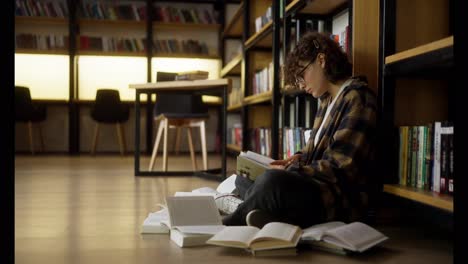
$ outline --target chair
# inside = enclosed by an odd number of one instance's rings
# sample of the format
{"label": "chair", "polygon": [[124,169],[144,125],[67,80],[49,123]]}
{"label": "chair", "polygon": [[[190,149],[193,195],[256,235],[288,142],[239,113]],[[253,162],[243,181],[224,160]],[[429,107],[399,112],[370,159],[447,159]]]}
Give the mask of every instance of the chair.
{"label": "chair", "polygon": [[123,130],[122,123],[128,121],[129,117],[129,106],[121,103],[119,92],[120,91],[112,89],[98,89],[96,93],[96,98],[91,110],[91,116],[96,123],[94,135],[92,144],[91,149],[91,154],[95,154],[99,133],[99,123],[112,124],[116,124],[116,128],[119,142],[120,152],[122,156],[126,151],[125,135]]}
{"label": "chair", "polygon": [[42,129],[40,123],[46,119],[47,114],[45,105],[39,104],[33,104],[32,101],[29,88],[22,86],[15,86],[15,122],[24,122],[28,124],[29,136],[29,143],[31,152],[33,155],[35,154],[33,140],[33,134],[32,127],[33,123],[37,123],[39,131],[41,151],[44,151],[44,142],[42,133]]}
{"label": "chair", "polygon": [[[187,128],[188,143],[191,157],[192,167],[195,172],[197,170],[197,166],[194,152],[192,136],[192,128],[197,127],[200,129],[201,144],[203,163],[203,169],[207,170],[208,165],[207,160],[206,135],[205,130],[205,120],[209,118],[208,109],[207,105],[202,102],[202,96],[189,93],[180,93],[176,94],[158,94],[154,108],[154,121],[160,121],[155,141],[149,166],[149,171],[153,170],[156,156],[162,134],[164,138],[163,147],[163,157],[162,170],[167,172],[167,134],[169,128],[176,128],[176,136],[175,149],[177,154],[179,146],[179,136],[181,128]],[[167,81],[167,73],[158,72],[157,77],[157,81]]]}

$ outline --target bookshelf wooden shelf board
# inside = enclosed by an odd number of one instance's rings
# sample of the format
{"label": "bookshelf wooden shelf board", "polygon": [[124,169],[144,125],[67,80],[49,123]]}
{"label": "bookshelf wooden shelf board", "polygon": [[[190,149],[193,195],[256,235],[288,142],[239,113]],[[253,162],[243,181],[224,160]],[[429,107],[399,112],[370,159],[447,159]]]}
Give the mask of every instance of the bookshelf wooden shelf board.
{"label": "bookshelf wooden shelf board", "polygon": [[434,192],[400,185],[396,184],[384,184],[384,192],[415,201],[425,204],[448,211],[453,213],[453,197],[448,195],[440,194]]}
{"label": "bookshelf wooden shelf board", "polygon": [[86,56],[128,56],[141,57],[145,57],[147,53],[143,52],[136,52],[126,51],[128,52],[122,51],[110,51],[106,52],[102,51],[95,51],[79,50],[77,54],[77,55]]}
{"label": "bookshelf wooden shelf board", "polygon": [[243,18],[243,14],[244,2],[241,2],[241,3],[239,7],[236,11],[231,20],[225,27],[223,33],[223,37],[238,37],[238,38],[242,37],[242,33],[243,29],[242,26]]}
{"label": "bookshelf wooden shelf board", "polygon": [[243,100],[243,102],[245,105],[249,105],[261,103],[269,101],[271,101],[272,97],[272,91],[268,91],[268,92],[253,95],[245,97]]}
{"label": "bookshelf wooden shelf board", "polygon": [[16,50],[15,48],[15,53],[28,54],[37,54],[54,55],[69,55],[68,50],[47,50],[29,49],[17,48]]}
{"label": "bookshelf wooden shelf board", "polygon": [[240,75],[241,71],[241,68],[242,54],[239,54],[236,56],[229,62],[224,66],[220,73],[221,73],[221,77],[223,77],[229,75]]}
{"label": "bookshelf wooden shelf board", "polygon": [[100,19],[79,19],[79,24],[82,26],[126,26],[145,27],[147,22],[143,21],[129,20],[124,20],[120,19],[120,20]]}
{"label": "bookshelf wooden shelf board", "polygon": [[232,151],[239,152],[241,152],[241,147],[237,145],[232,144],[228,144],[226,145],[227,149],[228,149]]}
{"label": "bookshelf wooden shelf board", "polygon": [[423,45],[391,55],[386,57],[385,71],[385,75],[391,75],[406,76],[414,78],[418,77],[425,78],[436,78],[451,75],[454,64],[453,49],[453,36],[451,36],[446,38]]}
{"label": "bookshelf wooden shelf board", "polygon": [[385,63],[388,64],[394,63],[402,60],[417,56],[418,55],[425,54],[438,50],[449,47],[453,47],[453,36],[451,36],[446,38],[426,44],[407,50],[388,56],[385,59]]}
{"label": "bookshelf wooden shelf board", "polygon": [[220,59],[220,56],[218,55],[201,54],[183,53],[157,53],[153,54],[153,57],[159,57],[178,58],[190,58],[209,59]]}
{"label": "bookshelf wooden shelf board", "polygon": [[271,34],[273,29],[272,26],[272,21],[270,21],[264,26],[263,26],[261,30],[253,35],[246,41],[244,45],[246,49],[248,49],[255,46],[256,47],[272,47],[272,34]]}
{"label": "bookshelf wooden shelf board", "polygon": [[192,30],[196,29],[205,30],[219,30],[221,26],[220,24],[211,24],[191,23],[178,23],[158,22],[153,22],[153,29],[159,30],[163,29],[170,30],[178,29],[176,30]]}
{"label": "bookshelf wooden shelf board", "polygon": [[332,13],[335,10],[346,4],[347,0],[314,0],[309,2],[302,0],[295,0],[286,6],[285,12],[288,15],[295,12],[299,10],[299,13],[308,14],[316,14],[323,15]]}
{"label": "bookshelf wooden shelf board", "polygon": [[67,19],[58,17],[42,17],[22,16],[15,16],[15,24],[30,24],[34,23],[34,24],[38,23],[42,24],[59,25],[67,25],[68,21]]}
{"label": "bookshelf wooden shelf board", "polygon": [[228,105],[227,111],[229,112],[233,112],[240,111],[242,108],[242,104],[237,104],[229,106]]}

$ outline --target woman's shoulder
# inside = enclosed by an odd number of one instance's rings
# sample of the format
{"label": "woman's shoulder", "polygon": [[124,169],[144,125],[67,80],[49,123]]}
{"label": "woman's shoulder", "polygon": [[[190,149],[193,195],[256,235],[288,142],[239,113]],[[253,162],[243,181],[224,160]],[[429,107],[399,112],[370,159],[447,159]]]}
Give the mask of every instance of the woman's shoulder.
{"label": "woman's shoulder", "polygon": [[357,104],[368,105],[366,106],[376,107],[377,103],[376,95],[373,90],[368,87],[367,79],[363,76],[353,76],[350,84],[344,89],[344,93],[343,98],[347,101]]}

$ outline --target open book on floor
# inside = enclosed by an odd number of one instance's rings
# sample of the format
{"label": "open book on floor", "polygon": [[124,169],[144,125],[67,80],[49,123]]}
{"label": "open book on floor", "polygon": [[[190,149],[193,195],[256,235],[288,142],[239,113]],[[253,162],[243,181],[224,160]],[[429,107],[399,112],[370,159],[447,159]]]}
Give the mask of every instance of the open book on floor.
{"label": "open book on floor", "polygon": [[237,175],[244,177],[248,177],[250,180],[255,181],[256,177],[262,174],[265,170],[270,168],[270,163],[275,161],[269,157],[250,151],[246,152],[241,152],[237,157],[237,165],[236,169]]}
{"label": "open book on floor", "polygon": [[301,244],[305,243],[315,248],[332,252],[345,254],[349,252],[363,252],[372,247],[388,239],[388,237],[366,224],[359,222],[354,222],[347,224],[336,221],[312,226],[303,230],[303,233],[301,237]]}
{"label": "open book on floor", "polygon": [[[169,234],[170,230],[169,215],[166,206],[162,205],[158,205],[164,209],[154,212],[150,212],[147,217],[144,221],[141,227],[141,233],[144,234],[152,233],[155,234]],[[217,203],[226,203],[230,201],[229,199],[218,199],[217,195],[230,194],[235,190],[235,180],[237,176],[236,174],[233,174],[218,185],[216,189],[208,187],[203,187],[195,189],[190,192],[176,192],[174,196],[211,196],[215,197]],[[218,207],[222,213],[224,208],[228,208],[223,211],[232,211],[231,207],[236,205],[226,204],[219,204]]]}
{"label": "open book on floor", "polygon": [[156,212],[150,212],[148,216],[144,221],[141,227],[140,233],[145,234],[151,233],[152,234],[168,234],[170,229],[169,219],[168,214],[167,208],[163,207],[165,206],[159,205],[164,208]]}
{"label": "open book on floor", "polygon": [[225,227],[222,224],[221,217],[213,197],[209,196],[172,196],[166,198],[166,201],[169,214],[169,223],[171,227],[170,232],[170,239],[180,247],[184,247],[205,245],[206,241]]}
{"label": "open book on floor", "polygon": [[279,249],[288,248],[295,248],[302,234],[300,227],[284,223],[276,222],[272,222],[265,225],[262,229],[252,226],[228,226],[208,240],[206,243],[209,244],[221,246],[247,249],[250,251],[258,251]]}

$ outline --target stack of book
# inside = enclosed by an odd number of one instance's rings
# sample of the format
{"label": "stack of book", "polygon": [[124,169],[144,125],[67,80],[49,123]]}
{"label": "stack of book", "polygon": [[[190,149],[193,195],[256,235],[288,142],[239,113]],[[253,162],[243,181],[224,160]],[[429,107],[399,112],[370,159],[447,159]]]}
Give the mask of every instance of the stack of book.
{"label": "stack of book", "polygon": [[176,77],[176,80],[201,80],[208,79],[208,77],[209,73],[206,71],[201,71],[197,70],[195,71],[179,72]]}

